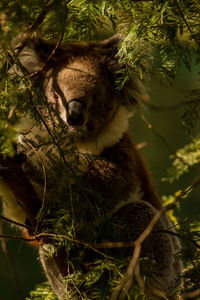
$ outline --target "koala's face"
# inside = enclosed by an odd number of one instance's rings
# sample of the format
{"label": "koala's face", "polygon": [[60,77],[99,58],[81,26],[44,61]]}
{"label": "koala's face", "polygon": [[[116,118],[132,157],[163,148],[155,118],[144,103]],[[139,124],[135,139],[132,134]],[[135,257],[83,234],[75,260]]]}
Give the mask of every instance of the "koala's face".
{"label": "koala's face", "polygon": [[[83,132],[83,136],[91,137],[95,137],[105,129],[113,119],[120,106],[128,104],[133,100],[139,100],[144,91],[137,78],[133,75],[133,79],[129,80],[120,91],[115,88],[115,81],[120,68],[116,54],[118,50],[118,45],[121,39],[115,35],[113,38],[101,42],[91,43],[68,43],[60,47],[49,62],[43,72],[43,87],[48,101],[55,112],[56,117],[66,124],[67,128],[75,134],[78,132]],[[49,56],[55,48],[55,44],[50,44],[36,38],[31,40],[19,56],[21,62],[30,73],[35,72],[43,68]]]}
{"label": "koala's face", "polygon": [[49,69],[45,76],[44,85],[45,93],[47,98],[59,115],[62,120],[74,134],[81,131],[86,137],[95,136],[100,133],[113,118],[120,104],[114,87],[110,79],[108,71],[104,69],[104,65],[95,57],[90,55],[85,55],[70,59],[67,62],[56,65],[52,68]]}

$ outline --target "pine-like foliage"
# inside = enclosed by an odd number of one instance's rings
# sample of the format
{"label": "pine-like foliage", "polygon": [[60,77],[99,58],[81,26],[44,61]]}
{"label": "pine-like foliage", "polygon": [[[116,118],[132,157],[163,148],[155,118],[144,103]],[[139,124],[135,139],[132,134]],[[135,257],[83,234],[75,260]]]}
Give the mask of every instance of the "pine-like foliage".
{"label": "pine-like foliage", "polygon": [[[87,0],[79,1],[36,1],[27,1],[23,4],[19,1],[10,1],[2,0],[0,7],[0,50],[1,66],[0,73],[1,95],[0,126],[3,151],[13,151],[9,139],[13,137],[13,126],[19,116],[25,111],[31,114],[33,108],[29,100],[31,95],[27,95],[27,87],[30,94],[34,94],[29,77],[24,72],[20,77],[16,78],[6,72],[15,60],[17,64],[17,58],[13,52],[13,48],[17,38],[24,32],[38,33],[48,40],[59,40],[62,36],[62,41],[77,40],[95,40],[110,35],[114,32],[120,32],[125,36],[118,53],[121,62],[127,69],[122,69],[118,81],[118,88],[128,77],[129,67],[135,68],[142,78],[144,71],[149,71],[153,60],[156,55],[156,74],[160,73],[168,80],[173,80],[183,64],[190,70],[192,50],[197,50],[196,60],[199,61],[199,47],[200,43],[199,32],[199,19],[200,9],[198,1],[180,1],[176,0],[166,1],[91,1]],[[191,100],[186,102],[186,111],[184,118],[185,124],[191,123],[191,114],[195,114],[195,118],[198,118],[197,107],[199,103],[199,91],[196,91]]]}
{"label": "pine-like foliage", "polygon": [[[192,55],[195,51],[196,62],[200,62],[200,4],[198,0],[156,0],[152,1],[126,0],[52,0],[46,1],[42,0],[1,0],[0,7],[0,145],[1,153],[5,156],[13,156],[16,150],[14,146],[17,134],[16,125],[19,119],[25,115],[39,123],[45,120],[45,116],[41,117],[41,108],[45,106],[50,117],[54,115],[54,109],[48,106],[41,90],[34,87],[34,81],[18,62],[18,50],[14,50],[20,35],[30,36],[37,33],[47,40],[66,41],[74,40],[79,41],[99,40],[118,32],[124,37],[118,53],[119,60],[123,66],[116,82],[116,88],[120,89],[129,77],[130,68],[134,68],[141,78],[150,73],[154,76],[161,77],[165,80],[172,82],[183,65],[190,71],[192,60]],[[60,145],[65,134],[69,134],[61,124],[57,126],[52,122],[55,132],[45,140],[38,136],[36,141],[29,141],[37,150],[45,144],[58,146],[59,152],[59,157],[55,156],[51,151],[47,154],[52,164],[46,179],[51,188],[50,200],[43,210],[43,231],[60,235],[54,238],[54,245],[46,245],[45,253],[52,255],[64,246],[68,251],[71,268],[75,271],[65,279],[74,292],[74,299],[86,299],[86,292],[91,291],[92,299],[108,299],[121,279],[130,261],[123,259],[123,248],[121,257],[112,257],[107,253],[99,253],[99,259],[93,262],[88,268],[90,272],[83,274],[77,258],[77,252],[79,257],[91,254],[94,250],[74,239],[74,214],[79,215],[78,211],[74,212],[81,204],[78,198],[78,193],[67,188],[65,182],[51,181],[51,172],[56,173],[58,178],[62,178],[62,172],[71,172],[70,168],[62,158],[66,154]],[[193,129],[199,125],[200,90],[194,90],[184,100],[184,110],[182,121],[186,131],[192,139],[190,143],[177,151],[172,157],[173,161],[172,166],[169,170],[167,179],[171,182],[200,164],[200,145],[198,132],[193,135]],[[200,283],[199,268],[199,224],[195,222],[189,225],[186,221],[180,228],[180,236],[184,246],[183,249],[186,267],[186,291],[192,291],[198,288]],[[31,293],[28,299],[57,299],[48,284],[44,284]],[[128,292],[127,299],[145,299],[143,291],[139,289],[135,281],[134,287]],[[95,238],[95,228],[89,228],[86,221],[82,235],[91,237],[91,243],[97,242]],[[141,266],[147,274],[151,272],[151,266],[153,262],[141,261]],[[74,152],[73,137],[70,135],[68,151]],[[13,76],[12,65],[17,65],[20,71],[18,76]],[[101,217],[104,213],[92,206],[93,213]],[[167,203],[176,199],[177,193],[169,197],[164,197]],[[63,204],[62,196],[68,194],[69,202]],[[75,190],[81,192],[81,183],[77,181]],[[117,233],[118,229],[113,225],[109,234]],[[37,180],[44,180],[43,174],[38,174]],[[84,222],[87,218],[81,214],[80,219]],[[105,230],[107,224],[105,219],[104,227],[97,230]],[[31,151],[30,146],[28,142],[26,151]],[[55,194],[58,200],[55,204]],[[176,212],[176,221],[179,222]],[[105,286],[106,281],[109,285]]]}

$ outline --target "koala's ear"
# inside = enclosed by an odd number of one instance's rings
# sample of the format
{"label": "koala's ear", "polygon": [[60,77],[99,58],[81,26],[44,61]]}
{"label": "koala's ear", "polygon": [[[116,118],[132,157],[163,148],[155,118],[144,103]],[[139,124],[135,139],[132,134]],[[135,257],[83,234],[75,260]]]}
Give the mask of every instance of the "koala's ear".
{"label": "koala's ear", "polygon": [[46,42],[40,38],[39,37],[35,37],[30,39],[25,47],[21,52],[19,56],[19,59],[22,65],[26,68],[29,73],[37,72],[38,71],[44,66],[45,62],[53,50],[55,46],[55,44],[51,44]]}
{"label": "koala's ear", "polygon": [[105,54],[106,62],[107,67],[109,71],[115,75],[115,74],[120,67],[119,64],[119,59],[117,56],[118,51],[121,43],[123,40],[123,36],[119,34],[117,34],[101,42],[101,46]]}
{"label": "koala's ear", "polygon": [[[130,73],[131,73],[129,80],[128,79],[122,88],[121,91],[123,95],[122,104],[127,105],[136,103],[140,103],[144,102],[149,101],[149,97],[146,90],[144,83],[139,77],[136,71],[132,68]],[[126,67],[119,63],[119,58],[117,54],[121,43],[123,42],[124,36],[119,34],[117,34],[108,39],[107,39],[102,42],[102,47],[107,50],[106,51],[106,61],[107,67],[109,71],[112,75],[115,84],[119,77],[121,72],[119,71],[125,69]]]}
{"label": "koala's ear", "polygon": [[105,47],[109,52],[110,50],[115,52],[118,51],[119,46],[121,42],[122,42],[124,37],[121,34],[117,34],[112,36],[111,37],[106,39],[102,41],[101,42],[102,47]]}

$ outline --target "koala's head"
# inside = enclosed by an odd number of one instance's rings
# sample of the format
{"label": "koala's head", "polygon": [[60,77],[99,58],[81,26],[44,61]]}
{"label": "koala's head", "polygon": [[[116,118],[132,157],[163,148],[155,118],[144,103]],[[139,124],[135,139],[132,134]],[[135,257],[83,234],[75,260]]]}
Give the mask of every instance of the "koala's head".
{"label": "koala's head", "polygon": [[[128,105],[132,102],[140,101],[144,96],[145,92],[141,83],[135,75],[131,78],[121,90],[117,90],[115,82],[120,68],[118,61],[118,57],[116,56],[121,39],[118,35],[102,42],[86,43],[68,43],[63,45],[58,49],[53,57],[48,63],[42,74],[43,87],[48,101],[53,105],[59,114],[60,118],[64,121],[69,128],[75,131],[80,128],[87,132],[88,136],[97,135],[101,133],[109,124],[114,118],[120,107]],[[31,73],[41,70],[45,64],[47,59],[55,47],[55,44],[47,43],[40,39],[36,38],[30,40],[28,44],[20,55],[20,60],[24,67]]]}

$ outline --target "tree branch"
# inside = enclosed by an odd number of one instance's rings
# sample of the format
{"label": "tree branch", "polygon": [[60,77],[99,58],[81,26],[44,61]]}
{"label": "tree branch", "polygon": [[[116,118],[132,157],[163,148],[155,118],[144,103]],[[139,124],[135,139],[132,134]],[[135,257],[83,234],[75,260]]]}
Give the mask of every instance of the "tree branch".
{"label": "tree branch", "polygon": [[195,291],[182,293],[181,296],[184,298],[192,298],[196,297],[200,295],[200,289],[196,289]]}
{"label": "tree branch", "polygon": [[36,238],[26,238],[22,236],[16,236],[10,235],[0,234],[0,238],[7,239],[15,239],[22,240],[27,242],[36,241]]}
{"label": "tree branch", "polygon": [[0,219],[4,220],[10,223],[18,226],[21,227],[28,229],[29,227],[25,225],[10,219],[6,217],[0,215]]}

